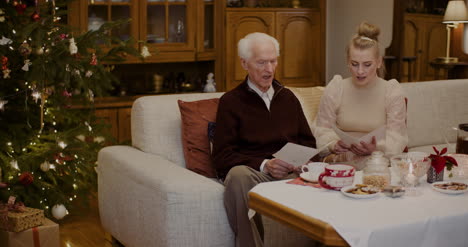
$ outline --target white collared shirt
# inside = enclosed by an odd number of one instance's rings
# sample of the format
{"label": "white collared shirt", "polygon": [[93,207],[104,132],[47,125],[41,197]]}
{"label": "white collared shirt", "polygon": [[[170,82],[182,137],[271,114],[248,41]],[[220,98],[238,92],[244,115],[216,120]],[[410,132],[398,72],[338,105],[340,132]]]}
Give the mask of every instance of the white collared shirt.
{"label": "white collared shirt", "polygon": [[[254,91],[262,98],[266,105],[268,110],[270,109],[271,100],[272,100],[274,93],[274,91],[273,86],[269,86],[271,87],[265,92],[262,92],[259,88],[248,79],[247,82],[249,87]],[[262,163],[260,167],[260,171],[264,173],[267,173],[264,169],[265,164],[269,161],[269,159],[265,159]]]}
{"label": "white collared shirt", "polygon": [[266,105],[268,110],[270,109],[271,100],[272,100],[274,93],[274,91],[273,86],[269,86],[271,87],[265,92],[262,92],[259,88],[248,79],[247,82],[249,87],[254,91],[262,98]]}

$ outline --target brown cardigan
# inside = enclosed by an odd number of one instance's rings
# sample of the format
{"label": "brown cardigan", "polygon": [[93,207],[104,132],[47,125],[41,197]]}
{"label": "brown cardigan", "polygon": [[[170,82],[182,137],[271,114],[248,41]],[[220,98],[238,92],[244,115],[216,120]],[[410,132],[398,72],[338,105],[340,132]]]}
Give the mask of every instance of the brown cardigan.
{"label": "brown cardigan", "polygon": [[244,165],[251,167],[258,171],[263,160],[272,158],[272,155],[284,146],[287,142],[291,142],[311,147],[316,147],[315,139],[312,134],[301,107],[300,103],[293,93],[288,89],[284,88],[278,81],[274,80],[273,85],[275,92],[271,102],[269,111],[261,97],[249,87],[246,80],[235,88],[223,95],[220,99],[217,114],[212,157],[219,178],[224,178],[230,169],[235,166]]}

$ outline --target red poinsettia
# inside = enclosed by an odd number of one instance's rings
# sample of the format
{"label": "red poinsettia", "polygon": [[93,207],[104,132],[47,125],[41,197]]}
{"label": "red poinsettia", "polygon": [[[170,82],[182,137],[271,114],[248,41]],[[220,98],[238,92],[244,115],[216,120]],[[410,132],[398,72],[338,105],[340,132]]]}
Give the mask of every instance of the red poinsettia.
{"label": "red poinsettia", "polygon": [[431,159],[431,164],[434,169],[435,169],[436,173],[440,173],[447,165],[447,170],[449,171],[452,169],[453,165],[458,166],[457,161],[452,157],[446,155],[447,151],[447,148],[444,148],[439,152],[436,147],[432,146],[436,154],[432,154],[428,157]]}

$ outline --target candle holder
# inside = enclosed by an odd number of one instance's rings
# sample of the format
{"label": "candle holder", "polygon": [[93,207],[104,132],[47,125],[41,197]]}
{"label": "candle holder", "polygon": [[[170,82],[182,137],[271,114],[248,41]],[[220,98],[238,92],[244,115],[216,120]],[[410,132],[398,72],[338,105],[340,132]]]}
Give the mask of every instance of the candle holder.
{"label": "candle holder", "polygon": [[425,175],[430,166],[431,162],[429,158],[427,153],[419,152],[411,152],[402,154],[391,157],[391,165],[397,169],[397,173],[399,178],[399,183],[406,188],[407,193],[406,194],[410,196],[417,196],[422,194],[421,190],[417,189],[420,184],[421,177]]}

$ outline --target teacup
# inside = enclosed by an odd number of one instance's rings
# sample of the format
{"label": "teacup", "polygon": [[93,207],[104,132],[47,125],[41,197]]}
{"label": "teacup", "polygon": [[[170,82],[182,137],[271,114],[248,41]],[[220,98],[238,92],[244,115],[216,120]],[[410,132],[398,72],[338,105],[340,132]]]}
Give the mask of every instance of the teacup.
{"label": "teacup", "polygon": [[339,190],[343,187],[347,186],[352,185],[354,180],[355,170],[353,166],[342,164],[330,164],[325,167],[325,171],[319,176],[318,180],[321,186],[325,188],[335,190]]}
{"label": "teacup", "polygon": [[329,164],[328,163],[320,162],[311,162],[309,163],[304,165],[303,164],[301,168],[302,172],[301,177],[305,179],[306,180],[313,182],[317,182],[318,180],[319,175],[324,172],[325,167]]}

